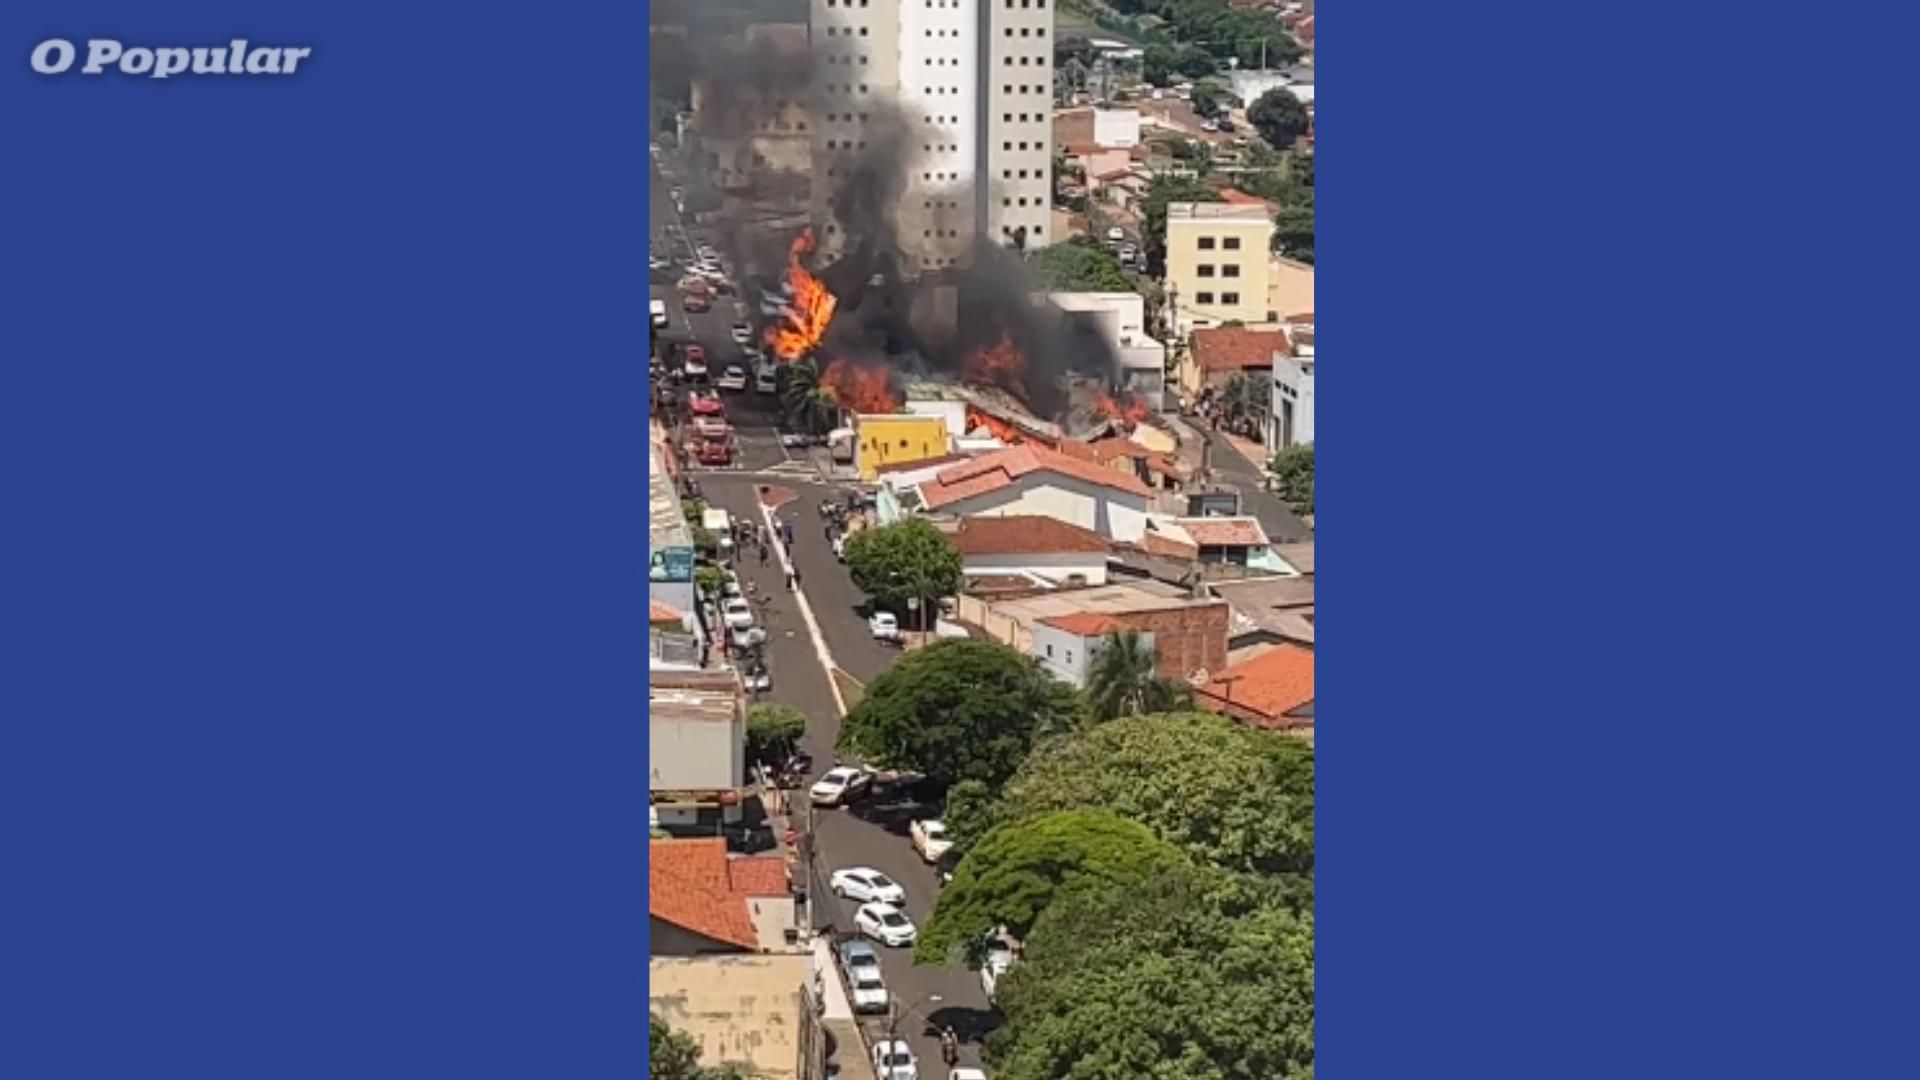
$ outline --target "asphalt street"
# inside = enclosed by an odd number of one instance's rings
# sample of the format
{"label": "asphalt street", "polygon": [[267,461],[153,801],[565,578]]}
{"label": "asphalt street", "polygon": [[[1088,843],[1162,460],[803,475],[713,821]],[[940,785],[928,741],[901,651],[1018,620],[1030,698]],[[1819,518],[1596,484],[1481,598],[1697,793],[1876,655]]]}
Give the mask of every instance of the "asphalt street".
{"label": "asphalt street", "polygon": [[[818,474],[779,444],[777,405],[770,396],[748,392],[724,395],[741,453],[736,468],[694,472],[704,498],[738,518],[760,523],[760,486],[767,485],[792,498],[777,513],[796,528],[791,557],[800,574],[799,590],[812,612],[833,665],[866,684],[900,656],[898,649],[871,640],[861,608],[863,598],[832,553],[818,508],[822,500],[847,493],[814,481]],[[880,870],[906,888],[906,914],[924,928],[939,888],[934,871],[914,852],[907,834],[912,810],[874,802],[853,810],[820,810],[811,815],[813,920],[816,927],[851,932],[856,904],[831,896],[826,883],[833,870],[861,866]],[[744,581],[769,598],[762,619],[768,633],[767,658],[774,685],[759,700],[793,705],[809,718],[804,747],[814,758],[816,775],[834,764],[840,723],[830,678],[776,554],[763,566],[750,548],[734,567]],[[979,1039],[995,1020],[976,972],[961,966],[926,967],[912,964],[911,950],[880,947],[886,983],[899,1015],[897,1034],[910,1042],[926,1077],[945,1076],[937,1038],[928,1035],[929,1025],[952,1026],[962,1041],[961,1063],[979,1064]],[[744,352],[732,339],[731,324],[749,314],[731,297],[718,297],[711,313],[689,314],[682,309],[675,285],[696,244],[708,241],[727,255],[724,245],[677,214],[668,190],[677,182],[656,163],[650,192],[655,253],[673,251],[675,266],[651,276],[651,295],[666,302],[670,318],[665,340],[698,342],[716,365],[732,361]],[[886,1035],[886,1018],[865,1019],[871,1038]]]}

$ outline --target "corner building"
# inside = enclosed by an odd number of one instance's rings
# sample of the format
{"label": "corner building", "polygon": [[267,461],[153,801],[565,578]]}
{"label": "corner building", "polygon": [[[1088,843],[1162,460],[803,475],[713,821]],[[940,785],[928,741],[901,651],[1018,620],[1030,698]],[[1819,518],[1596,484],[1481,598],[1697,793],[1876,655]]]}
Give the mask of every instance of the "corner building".
{"label": "corner building", "polygon": [[896,105],[907,128],[900,168],[904,181],[898,207],[890,208],[910,272],[935,273],[962,264],[976,234],[1006,245],[1021,241],[1030,249],[1048,244],[1052,177],[1052,0],[810,0],[810,36],[814,74],[813,214],[827,252],[837,251],[844,237],[831,212],[832,199],[860,154],[875,141],[885,110]]}

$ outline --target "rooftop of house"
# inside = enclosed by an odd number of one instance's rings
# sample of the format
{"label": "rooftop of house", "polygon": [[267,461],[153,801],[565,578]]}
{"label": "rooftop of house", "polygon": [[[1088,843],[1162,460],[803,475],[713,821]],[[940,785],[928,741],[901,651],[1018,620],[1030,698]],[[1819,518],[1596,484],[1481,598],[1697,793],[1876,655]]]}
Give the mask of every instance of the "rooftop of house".
{"label": "rooftop of house", "polygon": [[1311,714],[1291,716],[1314,702],[1314,655],[1311,649],[1290,645],[1280,645],[1220,672],[1204,687],[1195,692],[1202,704],[1223,708],[1238,718],[1263,728],[1280,729],[1312,725]]}
{"label": "rooftop of house", "polygon": [[752,898],[787,896],[791,890],[783,856],[729,856],[724,837],[651,841],[649,855],[649,896],[651,916],[702,936],[753,951],[760,946],[747,904]]}
{"label": "rooftop of house", "polygon": [[990,601],[992,614],[1019,624],[1029,624],[1078,615],[1105,616],[1123,616],[1183,609],[1225,606],[1222,600],[1193,597],[1190,591],[1156,581],[1145,580],[1077,589],[1064,589],[1042,594]]}
{"label": "rooftop of house", "polygon": [[1315,545],[1311,539],[1301,542],[1275,545],[1273,549],[1276,555],[1301,574],[1311,577],[1314,573],[1314,557]]}
{"label": "rooftop of house", "polygon": [[804,993],[814,977],[812,956],[805,954],[721,954],[690,957],[651,957],[647,980],[651,1011],[660,1015],[675,1031],[685,1033],[698,1047],[701,1062],[711,1065],[735,1061],[749,1066],[753,1076],[767,1080],[794,1080],[797,1076],[805,1025],[803,1011],[810,1007]]}
{"label": "rooftop of house", "polygon": [[1145,498],[1151,493],[1138,479],[1116,470],[1070,456],[1034,443],[1024,443],[951,466],[920,485],[922,503],[931,511],[1005,488],[1036,472],[1048,472],[1076,479],[1086,483]]}
{"label": "rooftop of house", "polygon": [[1172,203],[1167,206],[1167,222],[1169,226],[1177,224],[1219,223],[1271,224],[1270,213],[1264,203],[1252,205],[1223,202],[1204,202],[1200,203]]}
{"label": "rooftop of house", "polygon": [[736,673],[730,668],[650,671],[648,721],[730,723],[739,718],[743,691]]}
{"label": "rooftop of house", "polygon": [[650,623],[660,623],[664,622],[679,623],[684,620],[685,614],[675,607],[656,600],[650,600]]}
{"label": "rooftop of house", "polygon": [[[1229,581],[1213,581],[1210,586],[1214,593],[1231,605],[1233,612],[1232,636],[1263,634],[1311,646],[1314,642],[1315,579],[1308,575],[1298,577],[1270,576]],[[1306,560],[1311,565],[1310,555]]]}
{"label": "rooftop of house", "polygon": [[1266,546],[1270,542],[1257,518],[1249,516],[1176,517],[1173,522],[1190,537],[1194,543],[1202,547]]}
{"label": "rooftop of house", "polygon": [[1288,352],[1293,344],[1286,330],[1277,326],[1265,328],[1234,327],[1195,329],[1190,336],[1192,356],[1201,370],[1207,372],[1222,372],[1271,367],[1275,354]]}
{"label": "rooftop of house", "polygon": [[1087,553],[1104,554],[1111,549],[1111,544],[1097,533],[1055,518],[1024,515],[976,516],[963,518],[949,535],[962,556]]}

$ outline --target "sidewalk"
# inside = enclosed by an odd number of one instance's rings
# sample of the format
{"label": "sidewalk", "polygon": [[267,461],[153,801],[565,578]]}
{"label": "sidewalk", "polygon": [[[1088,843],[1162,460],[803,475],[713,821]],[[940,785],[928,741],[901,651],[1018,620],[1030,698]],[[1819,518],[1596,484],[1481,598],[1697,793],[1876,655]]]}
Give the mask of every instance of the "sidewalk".
{"label": "sidewalk", "polygon": [[856,1020],[828,938],[821,934],[812,940],[812,954],[822,1006],[821,1025],[833,1040],[839,1080],[876,1080],[869,1057],[870,1051]]}

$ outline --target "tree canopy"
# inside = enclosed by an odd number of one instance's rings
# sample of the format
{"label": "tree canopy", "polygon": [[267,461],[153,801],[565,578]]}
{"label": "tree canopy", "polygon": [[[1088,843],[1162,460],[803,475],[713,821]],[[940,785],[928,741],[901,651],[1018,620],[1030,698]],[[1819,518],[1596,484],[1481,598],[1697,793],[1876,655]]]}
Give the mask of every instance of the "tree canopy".
{"label": "tree canopy", "polygon": [[914,956],[918,962],[939,963],[980,943],[998,927],[1005,927],[1016,939],[1025,937],[1049,906],[1078,890],[1135,889],[1151,877],[1183,871],[1189,864],[1184,854],[1137,823],[1101,810],[1073,810],[1034,817],[997,828],[973,847],[959,864],[952,882],[940,892],[931,920],[920,935]]}
{"label": "tree canopy", "polygon": [[1094,243],[1071,242],[1056,244],[1029,253],[1025,259],[1036,286],[1048,291],[1128,292],[1133,290],[1133,284],[1115,255]]}
{"label": "tree canopy", "polygon": [[760,760],[773,760],[789,754],[805,733],[806,718],[803,712],[790,705],[775,703],[764,703],[751,706],[747,713],[746,739],[749,755]]}
{"label": "tree canopy", "polygon": [[1009,1022],[988,1040],[988,1057],[999,1080],[1309,1080],[1314,1060],[1314,949],[1312,917],[1269,904],[1239,911],[1224,904],[1209,872],[1199,869],[1158,874],[1127,888],[1083,889],[1060,895],[1037,920],[1025,941],[1022,959],[1002,979],[997,997]]}
{"label": "tree canopy", "polygon": [[657,1014],[650,1014],[649,1063],[648,1075],[651,1080],[750,1080],[751,1071],[738,1065],[728,1064],[705,1068],[699,1064],[699,1050],[692,1038],[684,1033],[675,1031]]}
{"label": "tree canopy", "polygon": [[910,599],[925,603],[956,592],[962,583],[962,558],[950,538],[927,519],[916,517],[885,526],[856,532],[846,541],[845,556],[854,584],[884,607],[904,609]]}
{"label": "tree canopy", "polygon": [[1086,695],[1094,719],[1105,721],[1124,715],[1168,711],[1190,703],[1190,690],[1183,684],[1157,674],[1158,659],[1155,648],[1138,631],[1126,631],[1107,638],[1093,653],[1087,678]]}
{"label": "tree canopy", "polygon": [[1309,887],[1314,861],[1314,762],[1312,748],[1299,740],[1247,728],[1214,714],[1189,712],[1128,717],[1076,731],[1028,757],[989,808],[955,816],[949,822],[962,846],[985,842],[967,828],[998,827],[1061,811],[1098,808],[1135,821],[1199,861],[1246,874],[1305,877],[1293,891]]}
{"label": "tree canopy", "polygon": [[1289,502],[1298,513],[1312,513],[1314,509],[1314,448],[1312,444],[1286,447],[1275,454],[1268,466],[1274,475],[1279,495]]}
{"label": "tree canopy", "polygon": [[1309,119],[1305,107],[1291,91],[1283,86],[1265,92],[1249,106],[1247,111],[1248,119],[1263,138],[1277,150],[1288,150],[1309,128]]}
{"label": "tree canopy", "polygon": [[870,683],[840,729],[840,748],[875,764],[919,772],[943,788],[970,779],[997,787],[1014,774],[1036,739],[1074,729],[1084,722],[1084,707],[1072,687],[1051,677],[1035,660],[999,642],[953,639],[910,652]]}

